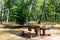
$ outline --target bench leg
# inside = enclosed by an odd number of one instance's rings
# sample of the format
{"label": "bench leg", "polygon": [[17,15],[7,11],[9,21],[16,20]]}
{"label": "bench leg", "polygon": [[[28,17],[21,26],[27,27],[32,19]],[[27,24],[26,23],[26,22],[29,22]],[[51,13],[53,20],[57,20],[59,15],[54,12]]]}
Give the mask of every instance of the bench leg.
{"label": "bench leg", "polygon": [[28,33],[28,38],[31,38],[32,36],[32,34],[30,33]]}
{"label": "bench leg", "polygon": [[41,34],[41,27],[40,30],[39,29],[40,32],[40,36]]}
{"label": "bench leg", "polygon": [[36,27],[35,30],[35,34],[38,35],[38,31]]}
{"label": "bench leg", "polygon": [[[31,38],[32,36],[32,34],[30,33],[28,33],[28,38]],[[32,31],[30,26],[29,28],[28,26],[28,31]]]}
{"label": "bench leg", "polygon": [[23,30],[21,35],[24,36],[25,36],[25,34]]}

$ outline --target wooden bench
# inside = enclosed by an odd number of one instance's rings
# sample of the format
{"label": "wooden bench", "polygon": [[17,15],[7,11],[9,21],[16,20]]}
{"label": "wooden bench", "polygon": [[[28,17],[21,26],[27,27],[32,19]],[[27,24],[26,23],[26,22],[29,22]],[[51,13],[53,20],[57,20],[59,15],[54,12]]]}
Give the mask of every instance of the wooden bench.
{"label": "wooden bench", "polygon": [[[42,29],[43,34],[41,35],[45,36],[46,32],[44,31],[49,30],[50,30],[50,27],[46,28],[40,28],[41,31]],[[40,34],[41,34],[41,33],[40,32]]]}
{"label": "wooden bench", "polygon": [[21,35],[24,36],[26,35],[23,34],[27,33],[28,34],[28,38],[31,38],[32,37],[32,33],[34,32],[23,30],[24,29],[18,31],[21,31]]}

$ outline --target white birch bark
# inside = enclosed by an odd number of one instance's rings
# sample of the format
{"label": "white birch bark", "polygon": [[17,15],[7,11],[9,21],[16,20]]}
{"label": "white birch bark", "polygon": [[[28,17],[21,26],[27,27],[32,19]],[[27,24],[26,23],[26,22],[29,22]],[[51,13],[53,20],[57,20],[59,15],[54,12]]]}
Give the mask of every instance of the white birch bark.
{"label": "white birch bark", "polygon": [[1,0],[2,4],[1,2],[1,12],[2,14],[1,21],[3,24],[3,20],[4,16],[3,18],[4,14],[4,2],[5,4],[4,0]]}

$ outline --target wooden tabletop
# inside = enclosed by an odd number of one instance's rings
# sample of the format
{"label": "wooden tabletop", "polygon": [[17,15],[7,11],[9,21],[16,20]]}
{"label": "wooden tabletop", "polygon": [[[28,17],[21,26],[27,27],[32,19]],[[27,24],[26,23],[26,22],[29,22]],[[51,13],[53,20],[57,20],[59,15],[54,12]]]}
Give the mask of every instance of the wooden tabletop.
{"label": "wooden tabletop", "polygon": [[28,26],[33,27],[38,27],[36,26],[40,27],[44,27],[44,25],[36,24],[25,24],[22,26],[25,26],[30,27]]}
{"label": "wooden tabletop", "polygon": [[35,27],[46,28],[52,28],[52,25],[48,25],[38,24],[25,24],[22,26],[31,27]]}

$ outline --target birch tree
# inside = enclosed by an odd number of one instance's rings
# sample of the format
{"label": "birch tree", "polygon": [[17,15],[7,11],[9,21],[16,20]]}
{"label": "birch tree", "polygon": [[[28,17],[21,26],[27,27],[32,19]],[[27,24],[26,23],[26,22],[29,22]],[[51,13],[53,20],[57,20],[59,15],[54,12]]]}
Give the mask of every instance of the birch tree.
{"label": "birch tree", "polygon": [[2,4],[1,2],[1,11],[2,15],[1,19],[1,23],[3,23],[3,20],[4,16],[3,18],[4,14],[4,6],[5,2],[4,1],[6,0],[1,0]]}

